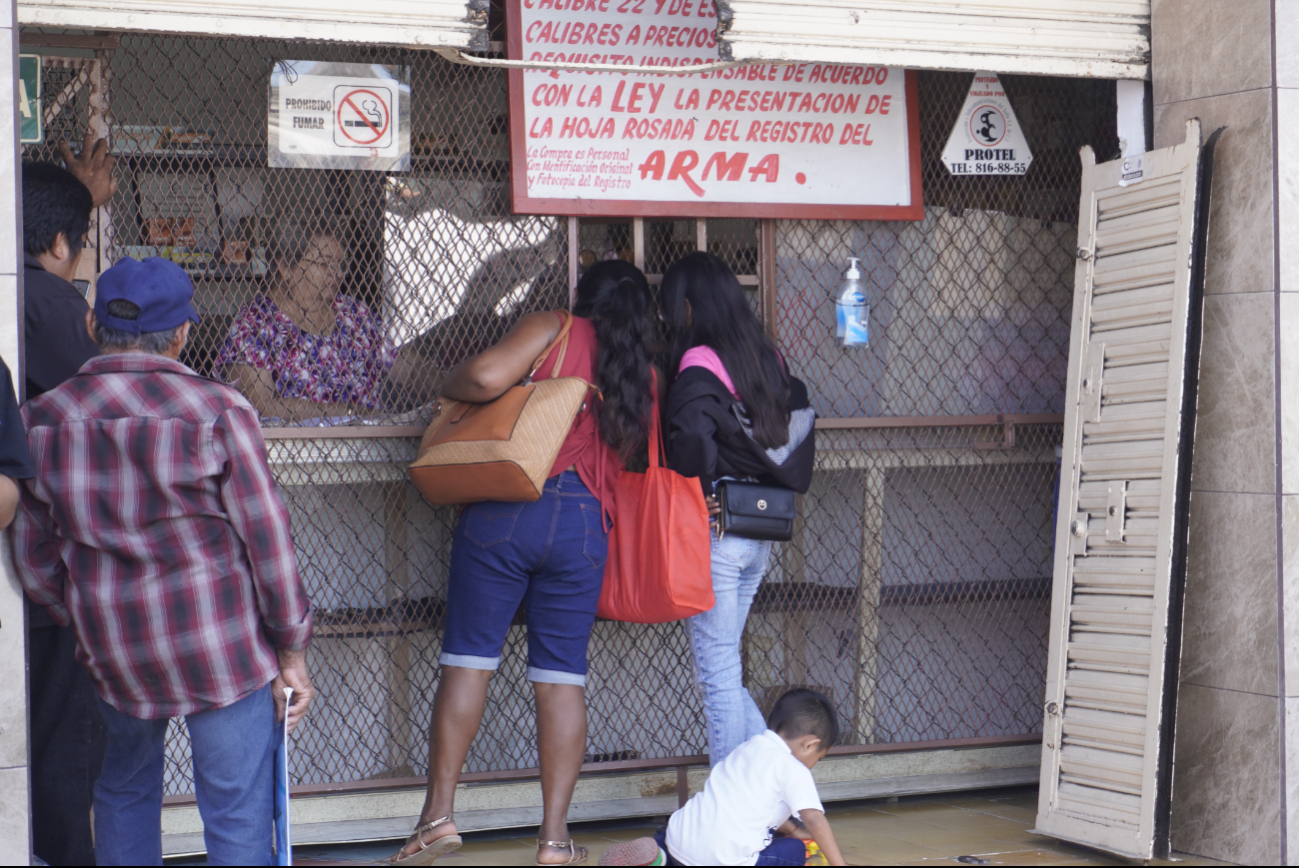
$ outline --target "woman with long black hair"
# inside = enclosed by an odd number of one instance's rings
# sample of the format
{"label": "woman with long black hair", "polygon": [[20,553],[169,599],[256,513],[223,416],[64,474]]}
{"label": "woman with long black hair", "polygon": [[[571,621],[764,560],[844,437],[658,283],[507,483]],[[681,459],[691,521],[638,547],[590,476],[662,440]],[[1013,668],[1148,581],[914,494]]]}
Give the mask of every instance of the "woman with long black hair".
{"label": "woman with long black hair", "polygon": [[[575,864],[586,860],[588,851],[572,842],[565,818],[586,750],[587,722],[584,691],[588,644],[602,584],[616,476],[629,459],[646,455],[652,388],[652,298],[641,270],[619,260],[595,264],[580,280],[568,346],[557,371],[559,347],[544,361],[533,379],[577,375],[597,385],[603,398],[592,398],[576,418],[538,501],[521,503],[483,502],[463,508],[453,541],[440,681],[433,704],[427,797],[416,829],[393,861],[405,865],[426,865],[462,844],[452,817],[455,788],[472,742],[482,723],[490,677],[499,666],[504,640],[520,604],[526,609],[529,679],[534,683],[543,805],[536,864]],[[443,395],[458,401],[491,402],[525,377],[536,359],[558,335],[563,318],[548,312],[526,315],[498,344],[453,368],[444,382]]]}
{"label": "woman with long black hair", "polygon": [[[697,251],[678,260],[665,273],[662,286],[664,316],[673,333],[672,371],[676,374],[669,393],[666,423],[669,467],[686,476],[699,478],[712,515],[718,513],[715,484],[724,479],[759,482],[805,492],[810,485],[814,453],[813,414],[803,382],[789,375],[783,360],[750,307],[735,274],[715,255]],[[686,626],[707,720],[710,762],[714,766],[735,748],[766,729],[765,721],[742,682],[740,640],[752,601],[767,569],[772,542],[713,532],[711,567],[716,603],[714,609],[688,619]]]}

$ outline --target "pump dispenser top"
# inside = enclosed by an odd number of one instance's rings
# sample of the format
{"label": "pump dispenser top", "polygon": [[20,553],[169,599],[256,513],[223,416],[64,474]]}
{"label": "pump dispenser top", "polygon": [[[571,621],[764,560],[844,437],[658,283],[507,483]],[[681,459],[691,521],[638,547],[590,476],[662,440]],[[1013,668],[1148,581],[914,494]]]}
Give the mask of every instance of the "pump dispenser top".
{"label": "pump dispenser top", "polygon": [[853,257],[849,258],[850,265],[848,269],[844,274],[845,280],[859,280],[861,276],[859,268],[859,258]]}

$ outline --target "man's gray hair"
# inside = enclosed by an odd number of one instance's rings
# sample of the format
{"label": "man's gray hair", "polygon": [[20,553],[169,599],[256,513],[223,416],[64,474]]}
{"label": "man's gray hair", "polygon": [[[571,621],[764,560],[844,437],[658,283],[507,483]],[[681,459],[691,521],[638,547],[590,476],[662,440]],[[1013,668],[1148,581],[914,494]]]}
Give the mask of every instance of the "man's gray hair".
{"label": "man's gray hair", "polygon": [[[164,331],[137,334],[109,327],[96,318],[94,333],[95,341],[103,351],[112,352],[136,351],[162,355],[169,349],[183,325]],[[115,299],[107,303],[108,314],[126,320],[135,320],[140,315],[140,308],[134,303],[124,299]]]}

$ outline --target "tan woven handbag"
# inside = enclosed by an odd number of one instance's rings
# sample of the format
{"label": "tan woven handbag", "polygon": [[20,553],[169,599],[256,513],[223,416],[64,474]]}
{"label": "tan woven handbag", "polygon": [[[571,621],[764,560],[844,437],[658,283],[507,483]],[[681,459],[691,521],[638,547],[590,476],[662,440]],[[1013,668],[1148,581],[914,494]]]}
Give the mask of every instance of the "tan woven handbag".
{"label": "tan woven handbag", "polygon": [[546,480],[577,414],[595,387],[580,377],[559,377],[533,382],[531,377],[555,348],[560,348],[553,371],[562,369],[573,318],[565,311],[558,311],[564,321],[559,334],[535,362],[527,378],[491,402],[476,404],[445,399],[422,439],[417,458],[408,468],[409,477],[424,497],[434,504],[445,505],[486,501],[522,502],[539,500]]}

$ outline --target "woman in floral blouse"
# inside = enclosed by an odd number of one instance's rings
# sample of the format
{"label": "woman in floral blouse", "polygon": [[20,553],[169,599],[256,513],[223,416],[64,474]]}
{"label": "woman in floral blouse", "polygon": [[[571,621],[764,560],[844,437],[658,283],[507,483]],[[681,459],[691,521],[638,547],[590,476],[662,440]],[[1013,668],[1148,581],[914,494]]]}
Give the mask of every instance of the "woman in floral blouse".
{"label": "woman in floral blouse", "polygon": [[386,338],[381,319],[359,300],[340,293],[344,272],[344,249],[329,227],[290,220],[281,225],[272,246],[277,278],[272,289],[241,308],[215,363],[264,416],[292,422],[315,418],[344,418],[380,408],[385,379],[410,384],[417,359],[405,357]]}

